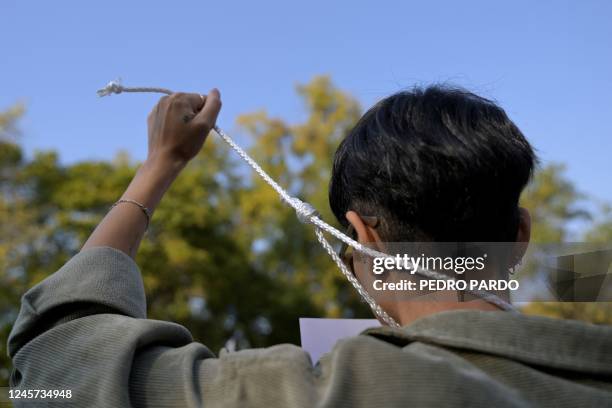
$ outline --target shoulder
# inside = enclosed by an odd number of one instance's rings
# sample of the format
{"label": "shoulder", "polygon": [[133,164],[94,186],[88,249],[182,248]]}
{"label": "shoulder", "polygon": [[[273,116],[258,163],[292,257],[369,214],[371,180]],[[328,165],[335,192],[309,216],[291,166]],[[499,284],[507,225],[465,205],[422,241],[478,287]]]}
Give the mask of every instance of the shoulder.
{"label": "shoulder", "polygon": [[[433,406],[437,405],[460,406],[513,406],[516,401],[516,395],[480,369],[449,349],[419,341],[413,341],[404,345],[396,345],[382,339],[367,335],[361,335],[338,342],[332,352],[324,356],[320,361],[321,376],[325,379],[328,387],[336,388],[337,397],[354,399],[354,406],[401,406],[402,402],[411,401],[414,406]],[[343,392],[339,392],[339,384],[346,388]]]}

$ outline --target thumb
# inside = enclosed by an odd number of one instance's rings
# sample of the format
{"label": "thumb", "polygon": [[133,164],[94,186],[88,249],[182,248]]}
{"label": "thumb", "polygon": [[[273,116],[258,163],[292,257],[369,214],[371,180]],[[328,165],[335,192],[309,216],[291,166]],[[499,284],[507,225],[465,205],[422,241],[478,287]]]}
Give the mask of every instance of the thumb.
{"label": "thumb", "polygon": [[192,122],[192,126],[195,126],[199,131],[206,132],[213,128],[215,124],[222,105],[219,91],[214,87],[205,98],[205,102],[203,107],[193,119]]}

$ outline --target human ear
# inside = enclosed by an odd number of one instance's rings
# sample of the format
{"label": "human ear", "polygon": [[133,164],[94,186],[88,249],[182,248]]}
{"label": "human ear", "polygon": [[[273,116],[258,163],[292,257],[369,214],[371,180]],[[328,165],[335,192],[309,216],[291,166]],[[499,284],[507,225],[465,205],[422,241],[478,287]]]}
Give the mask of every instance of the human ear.
{"label": "human ear", "polygon": [[377,247],[382,241],[378,233],[375,228],[366,224],[358,213],[354,211],[350,210],[345,215],[348,222],[352,225],[354,229],[357,234],[357,239],[360,243],[364,244],[368,244],[375,243]]}

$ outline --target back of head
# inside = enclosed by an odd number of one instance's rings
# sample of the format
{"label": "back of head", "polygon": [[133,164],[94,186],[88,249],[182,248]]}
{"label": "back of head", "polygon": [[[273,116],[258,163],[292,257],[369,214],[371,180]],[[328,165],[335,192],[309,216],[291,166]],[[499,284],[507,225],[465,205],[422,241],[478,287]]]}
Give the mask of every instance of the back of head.
{"label": "back of head", "polygon": [[536,161],[533,149],[523,135],[501,108],[491,101],[461,89],[438,86],[419,88],[398,93],[386,98],[367,111],[340,145],[335,155],[329,193],[331,209],[342,225],[348,225],[344,215],[351,209],[362,215],[378,216],[381,220],[380,233],[385,241],[489,242],[510,242],[515,240],[518,226],[518,201],[521,192],[531,177]]}

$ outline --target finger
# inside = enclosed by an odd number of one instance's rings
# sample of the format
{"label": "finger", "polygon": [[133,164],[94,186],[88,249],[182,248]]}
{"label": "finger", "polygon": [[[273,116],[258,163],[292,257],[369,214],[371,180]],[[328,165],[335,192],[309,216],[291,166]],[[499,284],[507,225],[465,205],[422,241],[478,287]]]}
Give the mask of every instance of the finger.
{"label": "finger", "polygon": [[201,110],[205,103],[205,98],[199,94],[193,93],[174,93],[171,97],[173,103],[179,106],[186,106],[195,114]]}
{"label": "finger", "polygon": [[168,104],[169,99],[169,95],[164,95],[166,96],[161,97],[158,102],[153,108],[149,114],[147,118],[147,121],[150,125],[155,119],[156,121],[159,115],[160,107],[164,106],[164,105]]}
{"label": "finger", "polygon": [[204,105],[203,107],[192,121],[193,125],[202,129],[203,130],[210,130],[215,124],[222,105],[219,91],[214,87],[204,99]]}
{"label": "finger", "polygon": [[152,109],[149,115],[150,116],[154,115],[159,109],[160,105],[167,103],[168,99],[169,99],[169,95],[166,95],[161,97]]}

